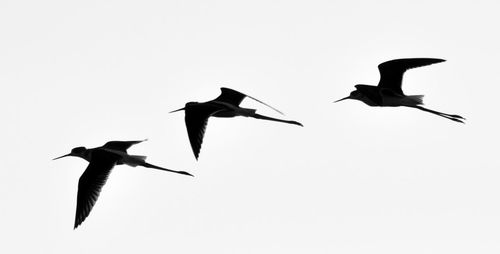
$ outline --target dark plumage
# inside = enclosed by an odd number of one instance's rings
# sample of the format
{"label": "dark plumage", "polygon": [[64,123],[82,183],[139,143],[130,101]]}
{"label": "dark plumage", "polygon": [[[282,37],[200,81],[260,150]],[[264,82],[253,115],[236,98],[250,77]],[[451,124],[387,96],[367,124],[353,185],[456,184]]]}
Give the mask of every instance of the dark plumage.
{"label": "dark plumage", "polygon": [[298,122],[273,118],[257,114],[255,109],[243,108],[239,106],[243,99],[247,97],[252,99],[269,107],[281,114],[281,112],[273,107],[257,99],[234,90],[227,88],[221,88],[221,94],[216,99],[209,101],[200,103],[198,102],[190,102],[186,103],[185,107],[171,112],[176,112],[181,110],[185,110],[185,121],[191,146],[196,159],[198,159],[207,123],[209,117],[229,117],[242,116],[291,124],[302,126],[302,124]]}
{"label": "dark plumage", "polygon": [[89,165],[79,179],[78,188],[76,213],[74,227],[75,229],[87,218],[98,198],[102,188],[105,184],[113,167],[116,165],[126,164],[133,167],[140,166],[162,170],[192,176],[188,173],[183,171],[176,171],[156,166],[145,162],[146,156],[130,155],[126,152],[129,147],[144,141],[111,141],[100,147],[89,149],[83,147],[79,147],[72,149],[71,153],[56,158],[53,160],[69,156],[73,156],[82,158],[88,161]]}
{"label": "dark plumage", "polygon": [[353,99],[361,101],[370,106],[377,106],[390,107],[403,106],[415,108],[458,122],[463,123],[464,118],[458,115],[447,114],[422,107],[423,101],[423,95],[405,95],[402,89],[402,81],[404,73],[408,70],[414,68],[446,61],[442,59],[426,58],[409,58],[407,59],[397,59],[388,61],[380,64],[378,67],[380,74],[380,80],[377,86],[365,85],[355,85],[356,90],[352,92],[349,96],[336,101],[337,102],[347,99]]}

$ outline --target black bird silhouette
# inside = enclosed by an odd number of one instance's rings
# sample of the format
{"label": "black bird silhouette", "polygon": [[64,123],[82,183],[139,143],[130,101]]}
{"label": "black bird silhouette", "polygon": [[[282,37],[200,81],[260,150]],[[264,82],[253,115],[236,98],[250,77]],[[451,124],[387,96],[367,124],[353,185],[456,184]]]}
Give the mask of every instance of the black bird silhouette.
{"label": "black bird silhouette", "polygon": [[273,118],[261,115],[256,113],[256,109],[243,108],[239,106],[243,99],[247,97],[267,106],[281,114],[283,113],[267,104],[257,99],[239,92],[235,90],[223,87],[221,89],[221,93],[216,99],[209,101],[200,103],[198,102],[190,102],[186,103],[184,108],[172,111],[169,113],[185,110],[185,121],[190,142],[193,151],[196,159],[198,158],[208,119],[210,116],[224,118],[229,117],[242,116],[291,124],[302,126],[302,124],[296,121],[292,121]]}
{"label": "black bird silhouette", "polygon": [[426,58],[409,58],[407,59],[397,59],[388,61],[380,64],[378,67],[380,74],[380,80],[378,86],[364,85],[361,84],[355,85],[356,90],[351,92],[349,96],[334,102],[338,102],[347,99],[352,99],[359,100],[370,106],[387,106],[391,107],[402,106],[416,108],[454,121],[463,123],[464,118],[458,115],[447,114],[422,107],[423,103],[423,95],[405,95],[401,89],[404,71],[414,68],[438,63],[446,61],[442,59]]}
{"label": "black bird silhouette", "polygon": [[77,199],[77,204],[74,228],[75,229],[83,222],[90,213],[99,196],[101,189],[105,184],[112,169],[115,165],[125,164],[133,167],[140,166],[193,176],[185,171],[176,171],[156,166],[145,162],[146,156],[130,155],[126,152],[131,146],[146,141],[111,141],[100,147],[88,149],[84,147],[77,147],[72,149],[70,153],[56,158],[54,160],[69,156],[73,156],[82,158],[88,161],[89,165],[79,179]]}

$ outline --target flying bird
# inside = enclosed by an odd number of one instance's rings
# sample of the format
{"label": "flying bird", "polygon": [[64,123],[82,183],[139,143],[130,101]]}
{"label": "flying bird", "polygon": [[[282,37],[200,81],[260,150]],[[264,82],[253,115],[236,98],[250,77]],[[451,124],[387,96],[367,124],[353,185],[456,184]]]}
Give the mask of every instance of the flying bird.
{"label": "flying bird", "polygon": [[73,156],[82,158],[89,162],[88,167],[80,177],[78,186],[77,203],[74,230],[85,220],[90,213],[94,205],[98,198],[102,188],[105,184],[112,169],[115,165],[120,165],[125,164],[133,167],[140,166],[193,176],[185,171],[176,171],[160,167],[145,162],[146,156],[130,155],[126,152],[131,146],[146,141],[144,140],[141,141],[111,141],[100,147],[88,149],[84,147],[77,147],[72,149],[70,153],[53,159],[54,160],[69,156]]}
{"label": "flying bird", "polygon": [[186,103],[184,108],[172,111],[169,113],[185,110],[185,122],[191,146],[196,159],[198,159],[207,123],[209,117],[218,117],[225,118],[238,116],[251,117],[259,119],[267,120],[303,126],[302,124],[296,121],[283,120],[261,115],[256,113],[256,109],[243,108],[239,106],[243,99],[247,97],[256,101],[270,108],[283,115],[283,113],[271,106],[255,98],[232,89],[221,87],[221,94],[213,100],[205,102],[190,102]]}
{"label": "flying bird", "polygon": [[438,63],[446,61],[442,59],[426,58],[408,58],[406,59],[397,59],[388,61],[380,64],[378,67],[380,74],[380,80],[377,86],[365,85],[361,84],[355,85],[356,90],[351,92],[349,96],[336,101],[337,102],[347,99],[352,99],[361,101],[370,106],[377,106],[390,107],[403,106],[415,108],[424,111],[449,119],[453,121],[463,123],[464,117],[457,115],[447,114],[422,107],[423,103],[423,95],[405,95],[402,90],[402,84],[403,74],[408,70],[414,68]]}

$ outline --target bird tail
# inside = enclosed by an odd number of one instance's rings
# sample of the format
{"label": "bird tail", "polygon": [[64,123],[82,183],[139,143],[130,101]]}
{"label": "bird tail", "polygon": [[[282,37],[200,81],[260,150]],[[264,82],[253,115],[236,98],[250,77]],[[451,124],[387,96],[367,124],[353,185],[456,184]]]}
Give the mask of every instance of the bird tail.
{"label": "bird tail", "polygon": [[136,159],[141,160],[146,160],[147,156],[137,155],[130,155]]}
{"label": "bird tail", "polygon": [[183,171],[177,171],[168,169],[151,164],[144,162],[141,166],[147,167],[148,168],[152,168],[156,169],[170,172],[175,173],[186,175],[193,176],[193,175],[187,172]]}
{"label": "bird tail", "polygon": [[133,158],[127,160],[126,164],[130,166],[135,167],[139,165],[143,165],[141,164],[144,163],[147,157],[148,156],[134,155],[129,155]]}
{"label": "bird tail", "polygon": [[406,99],[410,100],[413,105],[423,105],[423,99],[424,95],[411,95],[406,97],[408,98]]}

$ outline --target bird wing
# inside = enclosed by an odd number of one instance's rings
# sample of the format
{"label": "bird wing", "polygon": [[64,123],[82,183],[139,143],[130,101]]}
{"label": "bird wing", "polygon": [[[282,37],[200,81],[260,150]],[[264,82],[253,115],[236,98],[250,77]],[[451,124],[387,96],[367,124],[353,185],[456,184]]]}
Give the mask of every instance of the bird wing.
{"label": "bird wing", "polygon": [[125,152],[133,145],[140,143],[147,140],[140,140],[138,141],[110,141],[106,143],[103,147],[104,148]]}
{"label": "bird wing", "polygon": [[105,184],[110,173],[116,162],[118,157],[113,156],[112,154],[94,149],[91,160],[86,170],[80,177],[78,187],[77,204],[74,228],[76,229],[87,217],[90,213],[94,205],[98,198],[102,188]]}
{"label": "bird wing", "polygon": [[374,104],[381,105],[383,104],[383,98],[381,95],[378,87],[367,85],[355,85],[355,88],[359,91],[365,96],[373,102]]}
{"label": "bird wing", "polygon": [[283,113],[277,109],[253,97],[229,88],[222,87],[221,90],[221,94],[214,100],[228,103],[237,106],[241,103],[244,98],[247,97],[256,101],[270,108],[283,115]]}
{"label": "bird wing", "polygon": [[392,60],[379,64],[378,67],[380,74],[380,80],[378,85],[379,87],[389,89],[401,94],[404,95],[401,87],[403,75],[405,71],[413,68],[420,67],[433,64],[438,63],[446,61],[442,59],[428,58],[408,58],[406,59],[398,59]]}
{"label": "bird wing", "polygon": [[222,110],[220,107],[215,105],[211,103],[198,103],[200,104],[190,106],[185,108],[185,121],[190,143],[196,159],[198,158],[206,128],[207,123],[210,116]]}
{"label": "bird wing", "polygon": [[246,95],[235,90],[228,88],[222,87],[221,89],[220,87],[221,93],[215,100],[215,101],[219,101],[228,103],[233,105],[238,106],[246,96]]}

